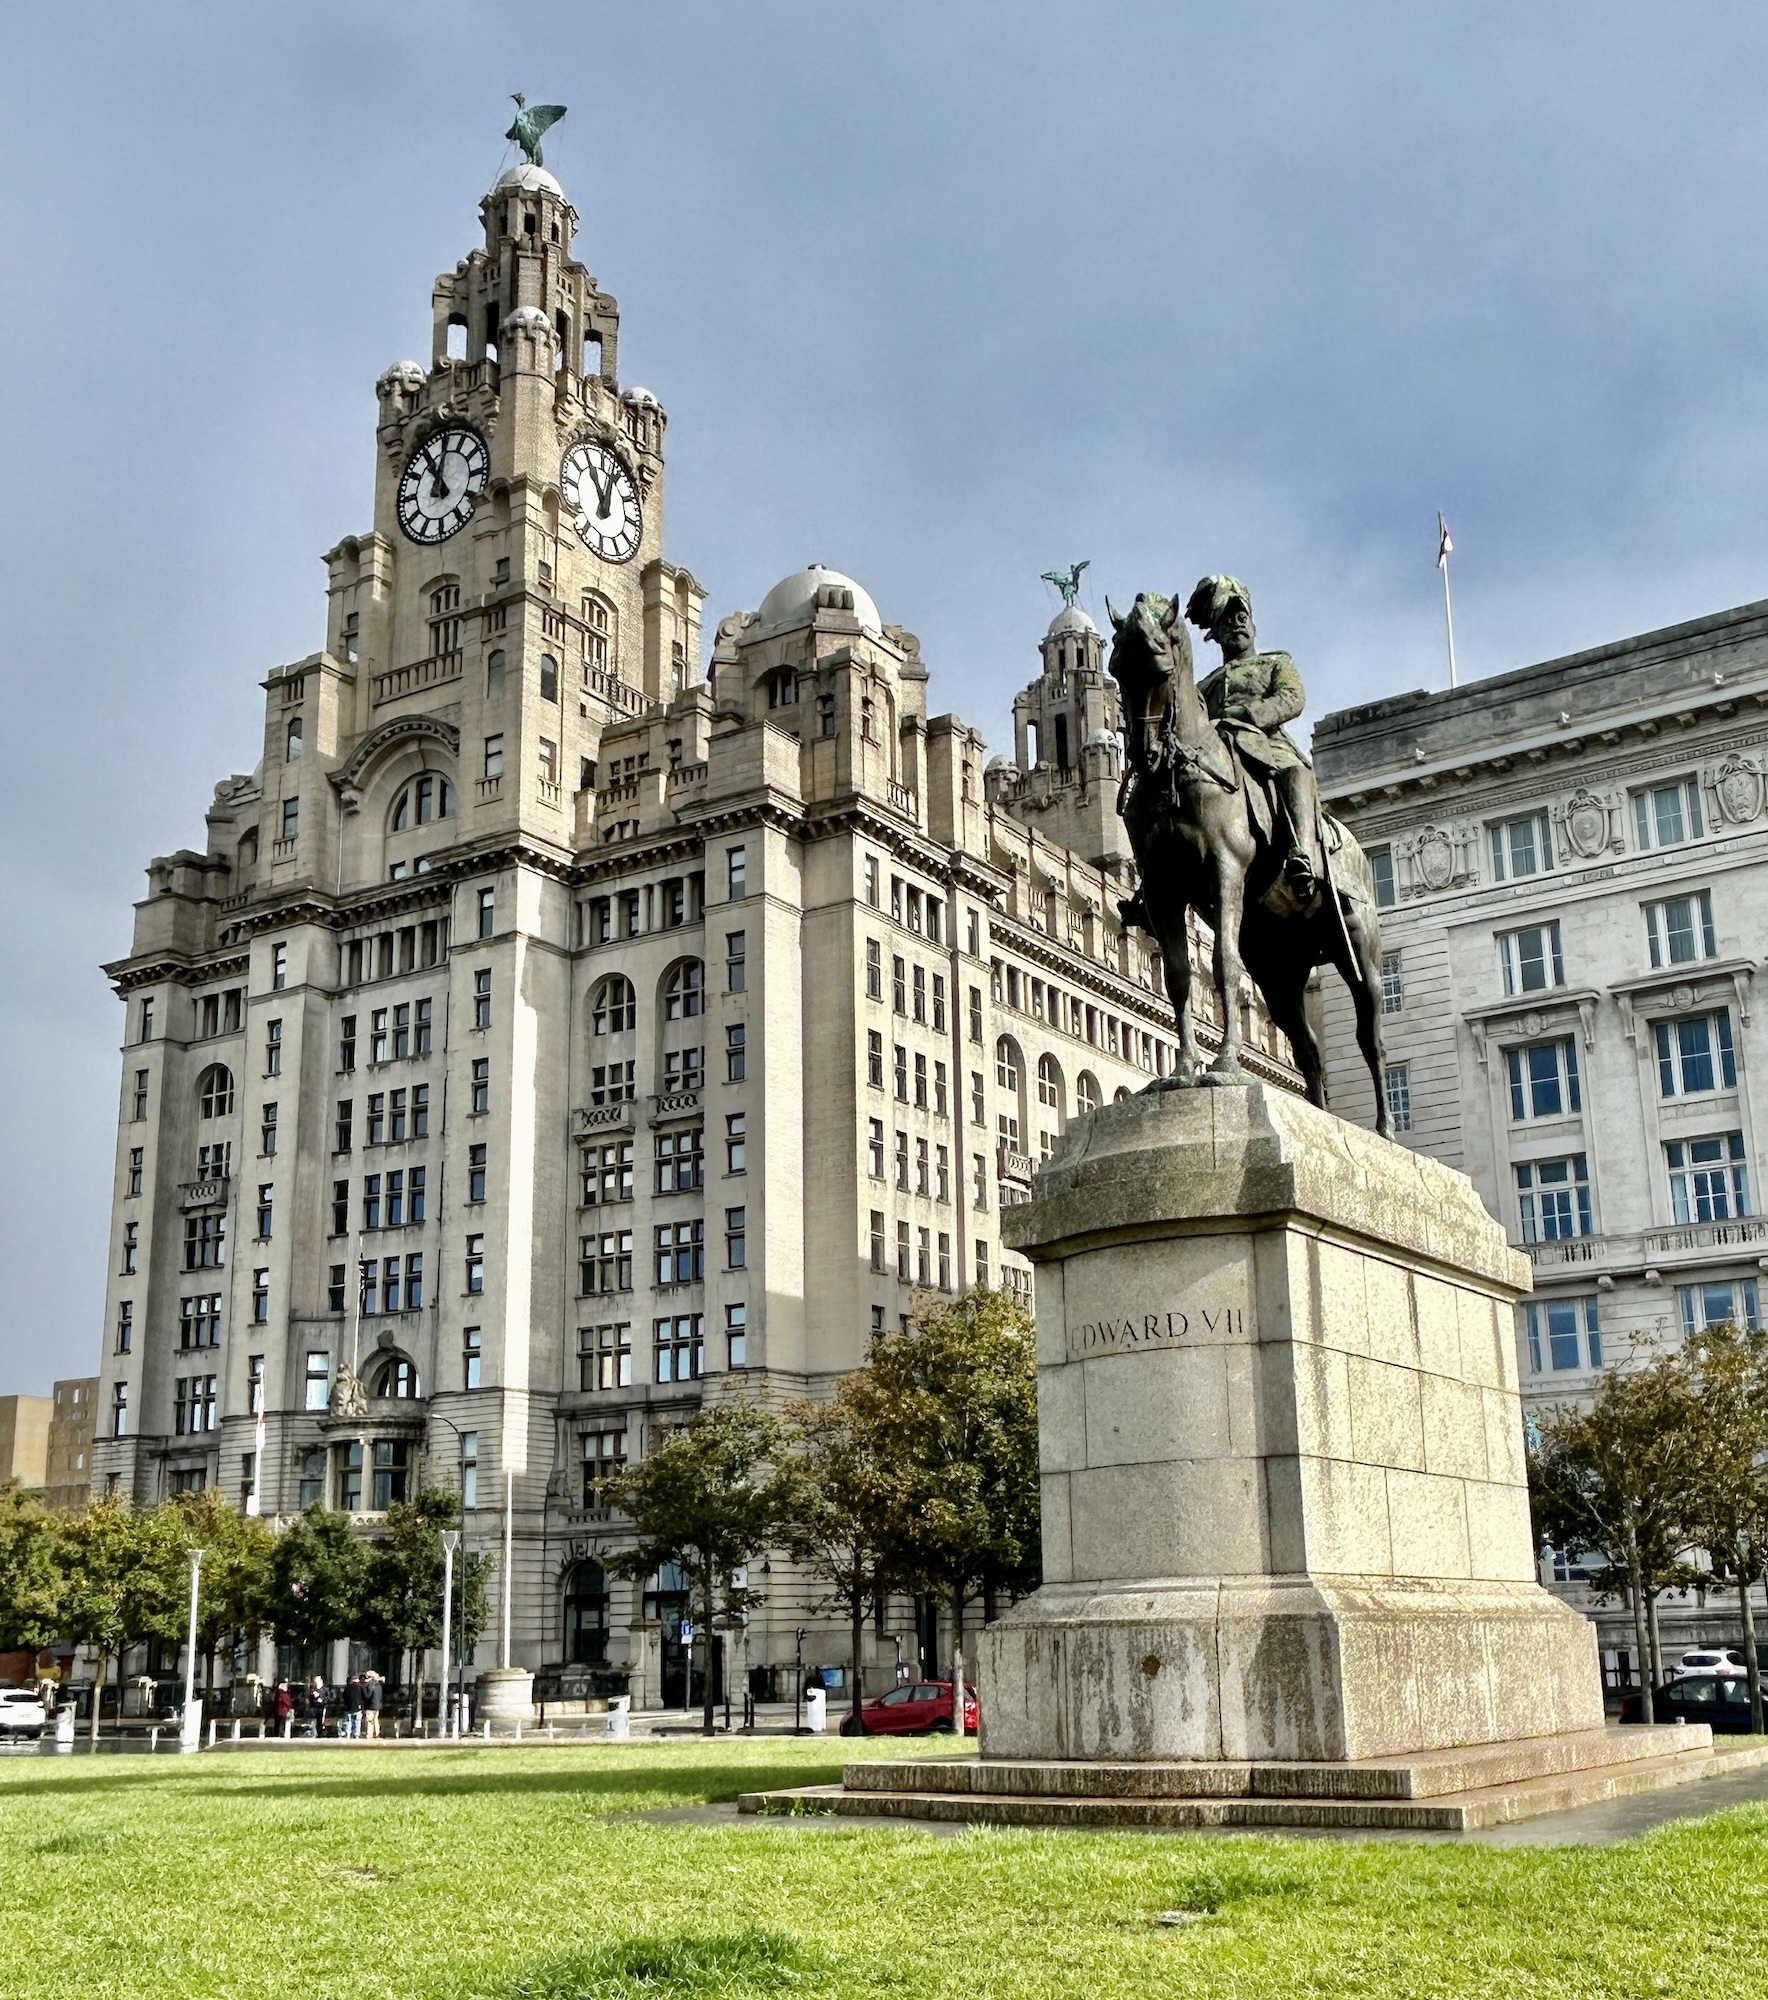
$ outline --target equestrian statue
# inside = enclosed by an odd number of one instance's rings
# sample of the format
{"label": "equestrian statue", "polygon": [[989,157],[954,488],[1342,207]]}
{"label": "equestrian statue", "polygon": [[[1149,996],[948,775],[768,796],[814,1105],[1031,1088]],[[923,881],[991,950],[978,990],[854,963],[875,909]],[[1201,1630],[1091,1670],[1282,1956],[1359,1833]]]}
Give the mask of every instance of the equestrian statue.
{"label": "equestrian statue", "polygon": [[[1174,1086],[1242,1084],[1239,988],[1243,969],[1290,1044],[1312,1103],[1326,1107],[1323,1059],[1305,1011],[1305,988],[1315,966],[1334,965],[1351,991],[1358,1042],[1374,1086],[1377,1132],[1390,1131],[1380,1038],[1381,948],[1374,879],[1366,858],[1347,828],[1321,809],[1310,765],[1282,728],[1304,708],[1303,683],[1288,653],[1258,651],[1249,591],[1233,576],[1203,578],[1184,607],[1162,596],[1140,593],[1124,617],[1107,605],[1114,634],[1109,663],[1125,703],[1126,766],[1118,801],[1141,877],[1137,893],[1121,905],[1123,917],[1155,938],[1179,1029],[1179,1059]],[[1222,1029],[1221,1053],[1205,1068],[1193,1017],[1186,914],[1193,909],[1214,934],[1213,977]],[[1218,644],[1223,664],[1198,684],[1186,619]]]}

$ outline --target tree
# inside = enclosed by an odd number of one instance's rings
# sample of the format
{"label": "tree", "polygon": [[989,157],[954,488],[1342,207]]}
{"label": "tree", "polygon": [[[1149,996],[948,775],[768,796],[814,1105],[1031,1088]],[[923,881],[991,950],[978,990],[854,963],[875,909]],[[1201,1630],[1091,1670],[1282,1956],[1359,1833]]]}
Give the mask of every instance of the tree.
{"label": "tree", "polygon": [[1750,1591],[1768,1572],[1768,1335],[1723,1324],[1707,1328],[1691,1340],[1688,1353],[1695,1380],[1694,1499],[1690,1529],[1692,1542],[1709,1556],[1715,1580],[1737,1588],[1753,1733],[1764,1734],[1763,1696]]}
{"label": "tree", "polygon": [[778,1467],[784,1441],[779,1419],[742,1401],[729,1401],[703,1409],[686,1424],[651,1447],[645,1457],[609,1483],[610,1503],[631,1517],[638,1545],[608,1559],[616,1573],[638,1581],[666,1563],[677,1564],[688,1577],[695,1618],[707,1637],[709,1669],[704,1678],[703,1728],[710,1735],[714,1726],[714,1682],[710,1669],[712,1626],[716,1612],[739,1616],[754,1594],[731,1584],[733,1573],[774,1540],[788,1510],[789,1480]]}
{"label": "tree", "polygon": [[199,1582],[198,1645],[204,1664],[203,1685],[212,1691],[215,1680],[215,1655],[223,1643],[256,1643],[268,1621],[276,1538],[260,1517],[241,1515],[217,1487],[196,1493],[179,1495],[170,1504],[181,1520],[186,1543],[201,1547],[204,1553]]}
{"label": "tree", "polygon": [[[423,1488],[411,1502],[393,1502],[386,1511],[384,1535],[370,1546],[362,1597],[363,1635],[417,1656],[414,1680],[421,1690],[423,1652],[440,1644],[442,1591],[446,1569],[441,1537],[444,1530],[458,1527],[461,1517],[460,1495],[451,1489]],[[487,1583],[495,1559],[487,1552],[470,1553],[457,1550],[453,1579],[453,1631],[463,1655],[469,1654],[489,1619]],[[447,1683],[450,1662],[442,1662],[442,1680]]]}
{"label": "tree", "polygon": [[62,1523],[15,1479],[0,1486],[0,1649],[29,1648],[34,1652],[58,1636],[64,1587],[59,1530]]}
{"label": "tree", "polygon": [[887,1333],[875,1341],[869,1365],[850,1380],[862,1421],[899,1470],[885,1498],[881,1532],[888,1569],[902,1585],[942,1594],[951,1608],[955,1726],[961,1726],[964,1673],[963,1624],[965,1606],[977,1592],[1022,1594],[1038,1584],[1041,1553],[1034,1330],[1030,1315],[1011,1293],[980,1287],[955,1300],[927,1303],[915,1314],[908,1332]]}
{"label": "tree", "polygon": [[1656,1625],[1656,1600],[1664,1589],[1702,1581],[1685,1559],[1693,1541],[1697,1472],[1697,1391],[1690,1369],[1681,1355],[1667,1355],[1635,1369],[1606,1369],[1589,1408],[1559,1407],[1540,1416],[1530,1450],[1529,1485],[1537,1540],[1567,1550],[1592,1549],[1606,1557],[1607,1567],[1591,1577],[1600,1595],[1626,1590],[1633,1607],[1642,1683],[1644,1720],[1653,1721],[1652,1685],[1663,1677]]}
{"label": "tree", "polygon": [[121,1658],[131,1646],[149,1637],[179,1637],[188,1588],[187,1549],[182,1518],[165,1505],[138,1511],[119,1495],[95,1501],[84,1514],[66,1521],[61,1532],[64,1584],[60,1621],[63,1637],[95,1645],[98,1655],[91,1724],[91,1740],[97,1740],[102,1692],[111,1655]]}
{"label": "tree", "polygon": [[789,1416],[794,1454],[790,1461],[785,1544],[793,1556],[830,1587],[831,1598],[847,1616],[850,1629],[850,1709],[857,1729],[862,1700],[861,1660],[865,1612],[894,1582],[884,1525],[892,1513],[900,1470],[885,1437],[873,1420],[862,1377],[848,1377],[838,1385],[832,1402],[795,1404]]}
{"label": "tree", "polygon": [[276,1541],[271,1567],[267,1617],[280,1639],[306,1647],[329,1643],[339,1638],[360,1636],[365,1620],[364,1603],[371,1557],[368,1544],[355,1534],[350,1513],[315,1506],[295,1519]]}

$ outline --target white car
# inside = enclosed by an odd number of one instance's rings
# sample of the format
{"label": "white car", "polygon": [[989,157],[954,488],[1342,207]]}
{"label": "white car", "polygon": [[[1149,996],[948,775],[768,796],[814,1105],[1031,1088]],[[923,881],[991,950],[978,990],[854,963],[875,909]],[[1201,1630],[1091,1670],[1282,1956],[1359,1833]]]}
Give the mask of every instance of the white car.
{"label": "white car", "polygon": [[1728,1648],[1699,1648],[1685,1652],[1676,1664],[1673,1672],[1678,1677],[1691,1674],[1710,1674],[1723,1678],[1744,1677],[1746,1673],[1745,1661],[1740,1651]]}
{"label": "white car", "polygon": [[0,1736],[41,1736],[48,1722],[47,1710],[39,1692],[33,1688],[0,1688]]}

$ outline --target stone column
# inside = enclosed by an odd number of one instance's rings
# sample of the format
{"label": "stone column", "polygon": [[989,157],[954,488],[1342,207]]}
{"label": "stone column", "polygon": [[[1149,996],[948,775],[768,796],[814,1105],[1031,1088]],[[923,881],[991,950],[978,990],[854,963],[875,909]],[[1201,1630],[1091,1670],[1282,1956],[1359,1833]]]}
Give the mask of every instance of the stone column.
{"label": "stone column", "polygon": [[1040,1174],[1032,1202],[1002,1215],[1003,1238],[1036,1264],[1044,1587],[982,1634],[980,1685],[984,1758],[1341,1760],[1538,1737],[1603,1726],[1595,1628],[1538,1587],[1527,1501],[1512,1308],[1530,1276],[1464,1175],[1265,1086],[1155,1090],[1075,1122],[1067,1149]]}

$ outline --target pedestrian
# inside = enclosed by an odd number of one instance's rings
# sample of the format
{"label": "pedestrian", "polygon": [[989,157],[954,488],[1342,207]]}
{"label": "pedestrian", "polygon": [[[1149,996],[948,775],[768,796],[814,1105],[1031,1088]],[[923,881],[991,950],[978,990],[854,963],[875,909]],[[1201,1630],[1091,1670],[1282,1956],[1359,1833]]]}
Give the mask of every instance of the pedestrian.
{"label": "pedestrian", "polygon": [[324,1734],[328,1701],[328,1690],[323,1675],[316,1673],[312,1678],[307,1689],[307,1718],[306,1733],[317,1737]]}
{"label": "pedestrian", "polygon": [[361,1737],[364,1703],[361,1676],[347,1677],[343,1692],[343,1711],[340,1727],[340,1734],[349,1740]]}
{"label": "pedestrian", "polygon": [[370,1739],[378,1740],[380,1736],[380,1725],[384,1694],[382,1676],[372,1670],[364,1676],[364,1690],[366,1733]]}
{"label": "pedestrian", "polygon": [[285,1739],[291,1735],[293,1707],[293,1697],[286,1678],[278,1680],[273,1697],[272,1708],[274,1720],[278,1727],[278,1733]]}

